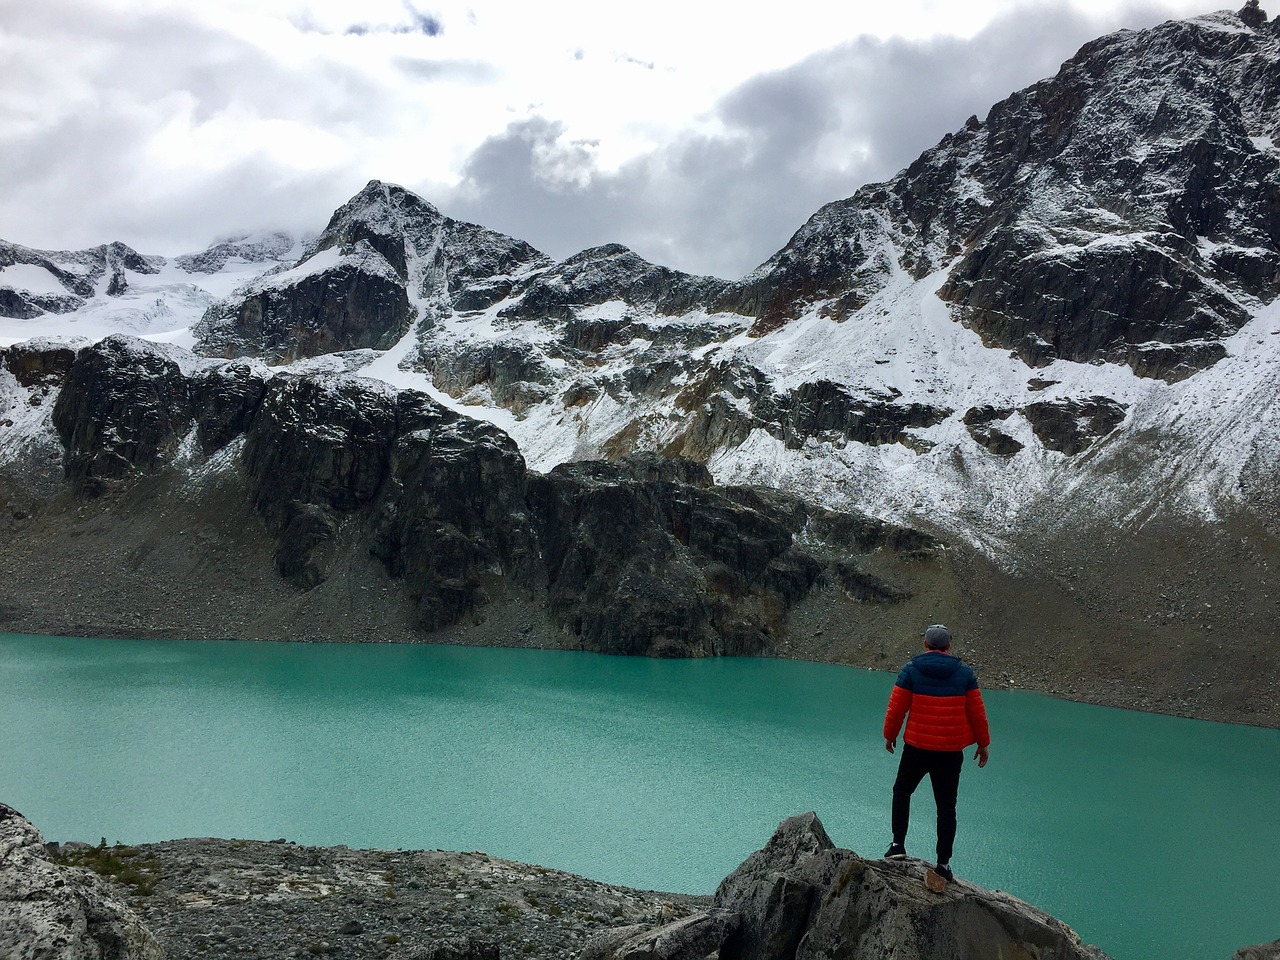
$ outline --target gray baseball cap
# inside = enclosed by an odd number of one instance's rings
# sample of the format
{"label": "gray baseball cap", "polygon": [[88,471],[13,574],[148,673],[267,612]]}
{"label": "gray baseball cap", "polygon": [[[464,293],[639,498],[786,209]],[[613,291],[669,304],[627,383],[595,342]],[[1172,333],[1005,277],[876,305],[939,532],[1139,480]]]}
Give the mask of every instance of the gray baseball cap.
{"label": "gray baseball cap", "polygon": [[950,647],[952,639],[951,631],[943,624],[935,624],[930,626],[925,630],[923,635],[926,647],[935,650],[944,650]]}

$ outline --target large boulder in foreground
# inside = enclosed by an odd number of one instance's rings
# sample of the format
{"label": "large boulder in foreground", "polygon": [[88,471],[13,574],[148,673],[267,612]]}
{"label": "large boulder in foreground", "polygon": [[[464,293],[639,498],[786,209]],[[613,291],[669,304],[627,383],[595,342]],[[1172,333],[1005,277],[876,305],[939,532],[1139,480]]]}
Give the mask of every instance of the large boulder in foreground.
{"label": "large boulder in foreground", "polygon": [[709,911],[655,928],[636,927],[603,935],[585,948],[579,960],[700,960],[717,952],[720,960],[872,960],[891,956],[896,960],[986,960],[993,957],[1032,958],[1039,960],[1106,960],[1106,954],[1082,941],[1066,924],[1007,894],[989,891],[961,879],[949,884],[943,894],[928,893],[923,884],[924,865],[918,861],[865,860],[851,851],[836,848],[813,812],[783,820],[770,840],[721,883]]}
{"label": "large boulder in foreground", "polygon": [[164,960],[164,951],[136,914],[111,892],[105,882],[89,870],[63,867],[51,860],[38,829],[10,807],[0,803],[0,957],[15,960]]}

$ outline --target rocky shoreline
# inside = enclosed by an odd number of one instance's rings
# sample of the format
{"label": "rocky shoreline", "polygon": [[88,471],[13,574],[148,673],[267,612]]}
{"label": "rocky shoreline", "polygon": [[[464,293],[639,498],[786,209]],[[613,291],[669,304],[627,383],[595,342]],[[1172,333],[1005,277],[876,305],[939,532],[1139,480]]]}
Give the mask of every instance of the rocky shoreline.
{"label": "rocky shoreline", "polygon": [[494,960],[498,957],[567,960],[600,932],[619,925],[670,921],[705,905],[710,898],[630,890],[541,867],[507,861],[478,852],[353,850],[345,847],[307,847],[281,840],[272,842],[218,839],[190,839],[115,848],[64,846],[57,851],[60,863],[102,866],[116,876],[124,875],[128,903],[162,944],[168,960],[247,956],[363,958],[412,957]]}
{"label": "rocky shoreline", "polygon": [[[37,828],[13,809],[0,803],[0,956],[8,960],[210,960],[221,957],[344,958],[351,960],[726,960],[925,960],[968,960],[995,956],[1039,957],[1043,960],[1110,960],[1099,948],[1082,943],[1071,927],[1010,895],[956,879],[940,892],[925,887],[923,862],[871,860],[835,846],[813,812],[786,818],[765,845],[722,881],[712,897],[636,890],[474,852],[378,850],[302,846],[283,840],[186,839],[132,846],[45,843]],[[1278,960],[1280,941],[1237,950],[1234,960]]]}
{"label": "rocky shoreline", "polygon": [[224,957],[468,960],[568,960],[601,932],[623,925],[667,923],[706,907],[711,898],[628,889],[541,867],[512,862],[479,852],[355,850],[343,846],[307,848],[284,840],[186,839],[132,846],[43,841],[37,829],[17,812],[0,803],[0,957],[51,960],[201,960]]}

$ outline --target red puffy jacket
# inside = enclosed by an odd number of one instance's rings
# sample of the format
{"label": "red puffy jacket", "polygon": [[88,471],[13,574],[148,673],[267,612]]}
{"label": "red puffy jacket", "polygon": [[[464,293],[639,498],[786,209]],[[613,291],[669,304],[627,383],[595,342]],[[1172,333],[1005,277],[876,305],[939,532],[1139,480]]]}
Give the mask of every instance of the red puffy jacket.
{"label": "red puffy jacket", "polygon": [[974,743],[984,747],[989,745],[990,738],[985,708],[974,671],[958,659],[938,651],[930,651],[912,658],[900,671],[890,696],[883,729],[885,741],[895,741],[906,717],[904,741],[913,747],[937,751],[959,751]]}

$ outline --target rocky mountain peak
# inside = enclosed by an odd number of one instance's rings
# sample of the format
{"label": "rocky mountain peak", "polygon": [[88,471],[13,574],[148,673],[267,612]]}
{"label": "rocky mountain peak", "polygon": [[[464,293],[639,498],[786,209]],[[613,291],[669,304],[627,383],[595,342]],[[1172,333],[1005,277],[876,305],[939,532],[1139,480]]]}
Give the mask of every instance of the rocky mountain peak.
{"label": "rocky mountain peak", "polygon": [[291,269],[280,268],[261,277],[209,308],[196,330],[203,354],[228,357],[254,355],[277,361],[361,348],[386,349],[403,337],[416,320],[430,321],[455,309],[475,309],[501,299],[513,289],[516,275],[551,262],[528,244],[476,225],[448,219],[428,201],[400,186],[374,180],[334,213],[325,229]]}
{"label": "rocky mountain peak", "polygon": [[714,277],[698,277],[651,263],[622,244],[612,243],[583,250],[539,274],[517,292],[513,303],[503,308],[502,315],[515,318],[566,321],[574,319],[576,309],[617,301],[633,307],[643,307],[663,315],[675,315],[709,307],[728,285]]}
{"label": "rocky mountain peak", "polygon": [[978,331],[988,345],[1011,348],[1033,367],[1057,358],[1125,363],[1140,375],[1179,380],[1223,357],[1221,342],[1280,291],[1280,158],[1272,137],[1280,120],[1280,36],[1274,24],[1252,30],[1236,14],[1222,13],[1104,37],[1086,45],[1052,77],[1003,99],[982,122],[972,119],[886,184],[871,185],[818,211],[780,252],[733,288],[730,306],[758,317],[764,333],[813,309],[839,320],[856,313],[901,272],[917,280],[943,269],[949,273],[941,291],[959,320]]}
{"label": "rocky mountain peak", "polygon": [[406,275],[405,241],[425,242],[427,247],[445,219],[436,208],[424,199],[400,186],[372,179],[365,187],[334,213],[325,229],[308,252],[312,254],[334,247],[350,250],[362,239],[367,242],[394,266],[402,276]]}
{"label": "rocky mountain peak", "polygon": [[145,276],[158,274],[167,261],[164,257],[143,255],[119,240],[80,251],[45,251],[0,240],[0,275],[10,274],[0,280],[0,316],[25,320],[47,314],[65,314],[78,310],[98,296],[119,297],[129,288],[126,271]]}

